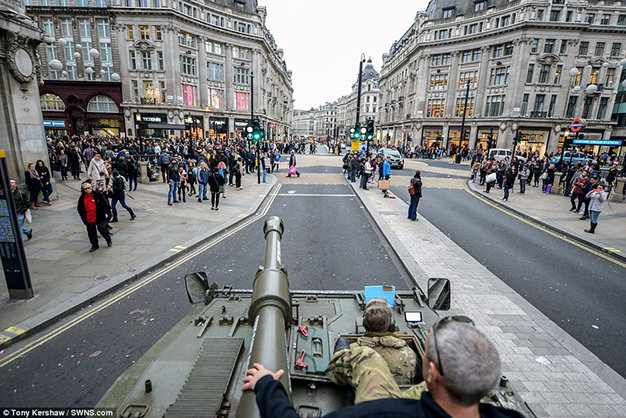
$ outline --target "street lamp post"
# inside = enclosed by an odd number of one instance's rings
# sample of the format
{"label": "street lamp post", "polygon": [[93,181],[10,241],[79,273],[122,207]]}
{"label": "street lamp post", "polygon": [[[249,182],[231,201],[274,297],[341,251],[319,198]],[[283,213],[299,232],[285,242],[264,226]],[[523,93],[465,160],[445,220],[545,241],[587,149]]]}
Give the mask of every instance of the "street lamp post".
{"label": "street lamp post", "polygon": [[358,130],[359,128],[360,108],[361,94],[362,74],[362,70],[363,64],[365,61],[365,56],[362,52],[361,57],[359,64],[359,73],[358,78],[357,95],[356,116],[355,129]]}
{"label": "street lamp post", "polygon": [[[463,110],[462,121],[459,146],[458,145],[457,153],[460,153],[460,150],[465,137],[465,122],[466,118],[467,108],[471,79],[466,80],[466,92],[464,102],[464,106]],[[455,158],[455,162],[460,164],[462,158]]]}
{"label": "street lamp post", "polygon": [[[254,74],[251,67],[250,74],[250,99],[251,121],[252,125],[254,121]],[[260,139],[256,145],[257,150],[256,155],[256,160],[257,176],[258,184],[262,183],[261,182],[261,174],[260,169],[261,171],[260,160]],[[240,66],[245,67],[244,62]]]}

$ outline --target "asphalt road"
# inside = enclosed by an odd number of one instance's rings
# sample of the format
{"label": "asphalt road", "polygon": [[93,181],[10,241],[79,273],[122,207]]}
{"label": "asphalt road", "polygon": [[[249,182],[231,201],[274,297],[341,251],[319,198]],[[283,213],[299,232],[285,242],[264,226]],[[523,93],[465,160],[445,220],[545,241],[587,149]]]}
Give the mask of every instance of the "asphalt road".
{"label": "asphalt road", "polygon": [[[626,343],[626,333],[623,321],[626,316],[626,305],[624,301],[624,279],[626,272],[622,267],[520,221],[480,201],[464,190],[427,187],[433,182],[428,179],[436,173],[422,171],[424,178],[423,200],[418,206],[418,218],[422,215],[467,252],[622,376],[626,376],[626,365],[623,354]],[[469,169],[465,166],[460,167],[441,162],[428,161],[430,165],[456,169],[467,178]],[[396,186],[391,190],[405,202],[409,201],[408,188]],[[412,171],[404,169],[402,175],[413,175]]]}
{"label": "asphalt road", "polygon": [[[184,274],[200,270],[206,271],[212,281],[237,288],[251,288],[256,269],[264,260],[263,219],[253,223],[177,268],[69,329],[0,369],[0,406],[11,407],[89,407],[95,405],[120,374],[134,363],[162,336],[191,310],[183,285]],[[291,289],[358,289],[371,284],[390,284],[402,289],[409,289],[408,279],[398,268],[355,197],[346,185],[288,185],[282,187],[268,214],[280,216],[286,225],[282,245],[282,261],[288,269]],[[8,354],[35,337],[7,349]],[[330,197],[319,194],[341,195]],[[62,322],[72,321],[72,316]]]}

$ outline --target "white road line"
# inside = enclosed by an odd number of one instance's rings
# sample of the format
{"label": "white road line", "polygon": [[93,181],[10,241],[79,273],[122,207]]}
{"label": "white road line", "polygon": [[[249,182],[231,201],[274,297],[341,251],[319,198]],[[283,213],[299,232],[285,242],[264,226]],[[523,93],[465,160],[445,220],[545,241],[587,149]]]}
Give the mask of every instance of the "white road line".
{"label": "white road line", "polygon": [[307,194],[301,193],[303,194],[277,194],[277,196],[301,197],[350,197],[354,197],[354,195],[352,194]]}

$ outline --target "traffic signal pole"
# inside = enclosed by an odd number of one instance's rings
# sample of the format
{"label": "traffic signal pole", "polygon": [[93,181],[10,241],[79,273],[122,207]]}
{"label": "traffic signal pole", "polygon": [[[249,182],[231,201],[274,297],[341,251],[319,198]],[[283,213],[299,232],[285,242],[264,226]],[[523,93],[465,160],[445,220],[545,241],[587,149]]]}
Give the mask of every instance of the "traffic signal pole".
{"label": "traffic signal pole", "polygon": [[[466,80],[466,84],[467,84],[465,97],[464,101],[464,105],[462,119],[460,138],[459,147],[458,145],[457,153],[460,153],[462,144],[464,140],[465,134],[465,124],[467,109],[468,99],[470,86],[471,82],[468,80]],[[461,159],[459,158],[455,158],[455,162],[456,160],[460,165]],[[468,140],[468,144],[469,146],[469,142]]]}
{"label": "traffic signal pole", "polygon": [[[251,90],[250,95],[251,121],[252,125],[254,122],[254,75],[252,69],[250,73],[251,75],[251,81],[250,86]],[[262,183],[261,182],[261,176],[260,169],[261,171],[260,160],[260,139],[257,143],[256,163],[258,184]]]}

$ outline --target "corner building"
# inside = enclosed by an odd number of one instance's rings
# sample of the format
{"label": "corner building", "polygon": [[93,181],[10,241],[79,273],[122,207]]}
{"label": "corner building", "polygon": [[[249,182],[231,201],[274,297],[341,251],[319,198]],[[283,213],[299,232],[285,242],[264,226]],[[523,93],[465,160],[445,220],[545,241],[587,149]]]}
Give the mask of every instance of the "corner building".
{"label": "corner building", "polygon": [[[512,148],[515,136],[520,132],[521,140],[517,150],[550,153],[560,148],[574,118],[583,118],[587,125],[584,131],[586,139],[611,140],[615,123],[610,120],[623,67],[626,38],[626,1],[543,0],[431,0],[425,12],[418,12],[413,24],[383,57],[380,81],[381,100],[379,129],[396,144],[408,143],[412,145],[437,146],[452,150],[460,146],[462,115],[466,112],[464,147],[486,148],[490,136],[499,148]],[[588,146],[593,151],[617,151],[618,147],[598,146]],[[407,134],[401,134],[402,127],[408,128]]]}
{"label": "corner building", "polygon": [[[197,138],[211,138],[220,140],[240,136],[248,122],[253,101],[255,115],[265,125],[267,139],[284,140],[290,136],[293,101],[291,75],[283,58],[283,51],[279,49],[265,24],[266,8],[258,6],[255,0],[214,0],[205,2],[164,0],[112,0],[116,18],[112,29],[118,39],[121,73],[124,117],[128,136],[159,137],[182,136]],[[254,98],[250,86],[253,75]]]}

